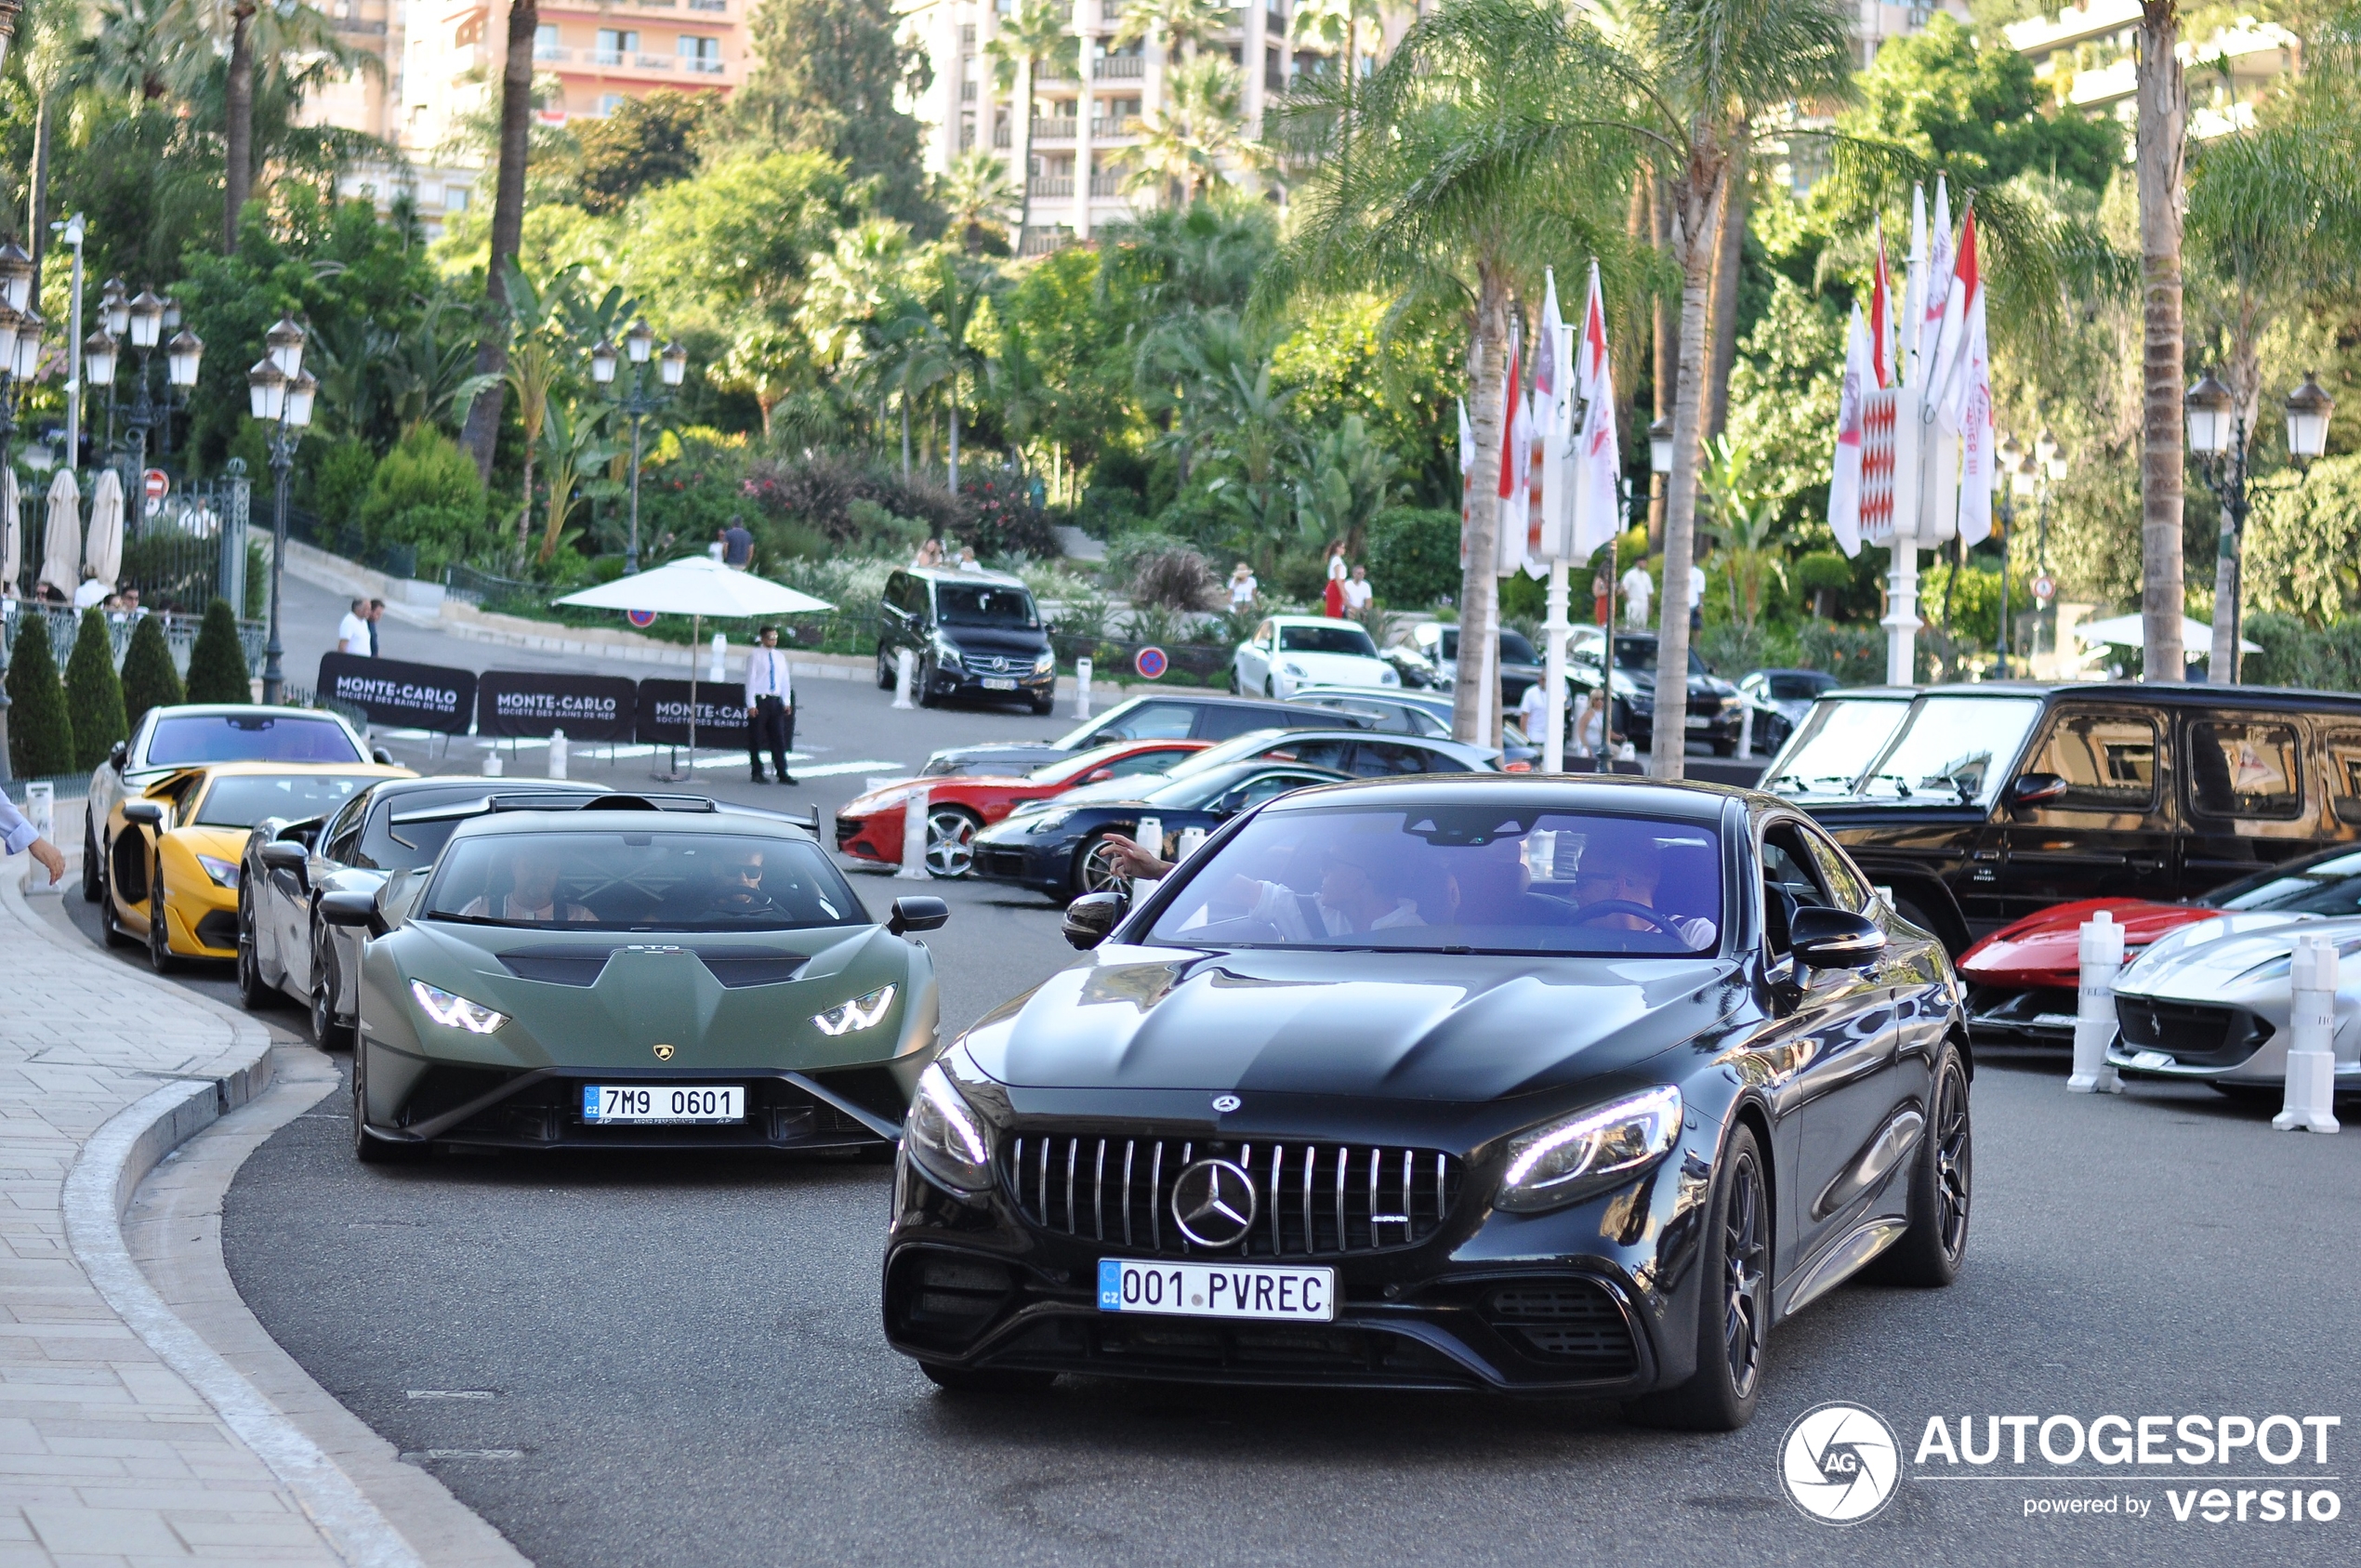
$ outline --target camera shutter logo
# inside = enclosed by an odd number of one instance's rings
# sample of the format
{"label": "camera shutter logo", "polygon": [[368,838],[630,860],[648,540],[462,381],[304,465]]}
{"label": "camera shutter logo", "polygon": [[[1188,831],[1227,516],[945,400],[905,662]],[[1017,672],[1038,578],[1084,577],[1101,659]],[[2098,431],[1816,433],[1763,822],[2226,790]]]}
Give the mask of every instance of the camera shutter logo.
{"label": "camera shutter logo", "polygon": [[1840,1526],[1861,1522],[1881,1511],[1897,1489],[1900,1469],[1899,1445],[1890,1426],[1876,1413],[1851,1403],[1829,1402],[1808,1410],[1788,1428],[1780,1450],[1781,1479],[1790,1498],[1804,1514],[1821,1522]]}

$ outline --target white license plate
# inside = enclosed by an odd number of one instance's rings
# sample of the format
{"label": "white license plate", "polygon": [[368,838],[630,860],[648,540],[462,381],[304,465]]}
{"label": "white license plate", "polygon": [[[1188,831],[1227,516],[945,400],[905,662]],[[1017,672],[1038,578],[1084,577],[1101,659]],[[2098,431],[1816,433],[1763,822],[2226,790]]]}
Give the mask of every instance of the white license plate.
{"label": "white license plate", "polygon": [[1689,715],[1686,719],[1687,727],[1695,729],[1700,729],[1708,727],[1712,721],[1711,716],[1696,715]]}
{"label": "white license plate", "polygon": [[702,1124],[744,1122],[745,1113],[744,1087],[585,1085],[583,1090],[583,1119],[589,1124]]}
{"label": "white license plate", "polygon": [[1020,683],[1013,678],[985,678],[982,683],[984,689],[994,691],[1015,691]]}
{"label": "white license plate", "polygon": [[2053,1012],[2045,1012],[2037,1015],[2031,1021],[2035,1027],[2072,1030],[2078,1022],[2077,1015]]}
{"label": "white license plate", "polygon": [[2144,1070],[2154,1070],[2169,1068],[2177,1065],[2176,1060],[2167,1052],[2153,1049],[2139,1051],[2132,1056],[2130,1063],[2134,1068]]}
{"label": "white license plate", "polygon": [[1101,1311],[1208,1318],[1329,1322],[1336,1318],[1335,1276],[1333,1269],[1190,1263],[1163,1263],[1102,1258],[1100,1265],[1099,1292]]}

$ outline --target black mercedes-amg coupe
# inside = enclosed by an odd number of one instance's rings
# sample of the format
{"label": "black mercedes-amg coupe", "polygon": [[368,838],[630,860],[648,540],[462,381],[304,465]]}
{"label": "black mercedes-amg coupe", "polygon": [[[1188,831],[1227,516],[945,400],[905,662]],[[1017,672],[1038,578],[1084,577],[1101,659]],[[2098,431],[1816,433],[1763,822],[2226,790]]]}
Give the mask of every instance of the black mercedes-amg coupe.
{"label": "black mercedes-amg coupe", "polygon": [[1494,1390],[1619,1398],[1644,1423],[1728,1430],[1754,1412],[1770,1327],[1866,1268],[1900,1284],[1948,1285],[1965,1254],[1972,1183],[1969,1050],[1958,982],[1938,942],[1895,916],[1812,820],[1774,797],[1712,786],[1475,775],[1341,784],[1296,792],[1238,817],[1159,882],[1077,900],[1065,929],[1089,956],[981,1020],[919,1078],[899,1160],[882,1298],[888,1339],[947,1389],[1022,1391],[1062,1373],[1210,1382]]}

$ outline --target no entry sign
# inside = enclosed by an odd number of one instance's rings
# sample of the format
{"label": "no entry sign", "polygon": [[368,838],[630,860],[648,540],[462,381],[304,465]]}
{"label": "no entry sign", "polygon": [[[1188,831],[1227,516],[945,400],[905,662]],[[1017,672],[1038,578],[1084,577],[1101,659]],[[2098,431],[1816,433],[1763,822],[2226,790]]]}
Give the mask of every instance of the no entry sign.
{"label": "no entry sign", "polygon": [[1146,646],[1139,650],[1135,657],[1135,670],[1143,679],[1159,679],[1169,668],[1168,657],[1159,647]]}

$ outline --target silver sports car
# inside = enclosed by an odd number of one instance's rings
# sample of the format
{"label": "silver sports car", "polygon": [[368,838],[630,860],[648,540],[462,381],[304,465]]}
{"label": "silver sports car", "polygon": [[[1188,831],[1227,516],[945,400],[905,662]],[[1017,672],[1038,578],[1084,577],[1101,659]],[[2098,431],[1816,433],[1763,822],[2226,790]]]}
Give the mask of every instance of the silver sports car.
{"label": "silver sports car", "polygon": [[2361,1092],[2361,917],[2330,918],[2271,912],[2232,913],[2170,931],[2128,966],[2116,985],[2119,1034],[2108,1057],[2117,1068],[2137,1073],[2208,1082],[2224,1094],[2269,1100],[2282,1093],[2289,1039],[2292,955],[2300,940],[2316,937],[2332,941],[2340,955],[2334,1048],[2338,1093]]}

